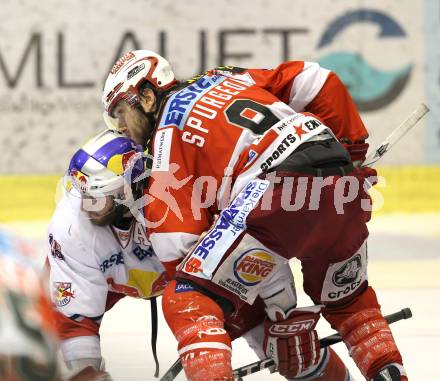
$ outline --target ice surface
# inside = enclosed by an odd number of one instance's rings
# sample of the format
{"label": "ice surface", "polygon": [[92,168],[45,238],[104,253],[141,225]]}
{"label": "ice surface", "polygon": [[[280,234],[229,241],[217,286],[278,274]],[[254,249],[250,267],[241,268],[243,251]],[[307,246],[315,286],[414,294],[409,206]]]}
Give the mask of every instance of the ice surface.
{"label": "ice surface", "polygon": [[[437,353],[440,334],[440,215],[389,215],[375,217],[370,225],[371,237],[369,241],[369,281],[376,289],[384,314],[392,313],[409,306],[414,314],[412,319],[397,322],[392,325],[393,332],[403,356],[410,381],[438,381]],[[115,381],[139,381],[154,380],[154,362],[150,348],[150,302],[125,298],[106,314],[102,323],[101,334],[102,351],[106,361],[108,369]],[[176,343],[163,318],[160,313],[159,327],[158,352],[162,375],[177,358]],[[10,228],[23,234],[33,240],[42,250],[45,246],[45,222],[37,223],[10,224]],[[256,361],[257,358],[242,338],[233,343],[233,367],[241,366]],[[363,379],[356,367],[349,357],[343,343],[332,346],[345,361],[357,381]],[[277,374],[271,374],[266,370],[245,378],[251,380],[284,380]],[[321,337],[334,333],[325,321],[321,319],[318,326],[318,331]],[[302,282],[297,263],[293,264],[298,290]],[[299,296],[299,305],[308,305],[311,301],[300,291]],[[176,380],[185,380],[182,373]]]}

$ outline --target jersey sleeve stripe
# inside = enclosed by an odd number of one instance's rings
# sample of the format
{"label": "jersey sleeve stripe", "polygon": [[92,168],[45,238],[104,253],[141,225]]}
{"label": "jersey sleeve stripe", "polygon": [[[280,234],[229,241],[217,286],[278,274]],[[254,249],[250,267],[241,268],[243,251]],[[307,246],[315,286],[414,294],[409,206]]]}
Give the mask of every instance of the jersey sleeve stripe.
{"label": "jersey sleeve stripe", "polygon": [[289,100],[289,105],[297,112],[303,111],[308,104],[312,101],[322,88],[330,72],[330,71],[319,66],[319,64],[311,62],[304,62],[304,67],[302,72],[295,77],[291,89]]}
{"label": "jersey sleeve stripe", "polygon": [[225,344],[217,342],[204,342],[200,343],[197,343],[188,345],[182,348],[178,351],[180,356],[181,355],[189,351],[197,349],[208,349],[208,348],[224,350],[231,352],[231,347]]}

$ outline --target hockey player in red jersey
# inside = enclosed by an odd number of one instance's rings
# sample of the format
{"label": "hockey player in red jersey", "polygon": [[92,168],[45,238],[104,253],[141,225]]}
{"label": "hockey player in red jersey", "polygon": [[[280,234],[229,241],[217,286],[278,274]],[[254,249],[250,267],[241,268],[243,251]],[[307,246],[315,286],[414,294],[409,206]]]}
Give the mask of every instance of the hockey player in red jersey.
{"label": "hockey player in red jersey", "polygon": [[[367,132],[346,89],[335,74],[310,62],[286,62],[272,70],[228,68],[215,69],[186,82],[178,84],[167,61],[156,54],[146,51],[134,51],[123,56],[114,66],[106,82],[103,98],[107,123],[146,143],[153,152],[152,174],[148,190],[149,196],[145,211],[151,241],[159,257],[171,274],[178,267],[174,280],[166,289],[163,300],[164,314],[179,343],[179,352],[188,378],[192,380],[213,379],[231,379],[230,338],[223,325],[233,316],[262,297],[267,313],[263,345],[266,356],[273,357],[280,373],[290,379],[315,380],[343,380],[342,376],[327,376],[320,365],[325,366],[315,327],[321,313],[341,335],[353,359],[367,380],[407,380],[401,357],[387,323],[383,317],[374,291],[367,281],[366,223],[370,217],[366,178],[375,174],[371,169],[358,167],[365,157]],[[316,305],[308,308],[296,308],[296,300],[281,272],[287,261],[294,257],[301,261],[304,275],[304,289]],[[298,206],[297,197],[305,201]]]}

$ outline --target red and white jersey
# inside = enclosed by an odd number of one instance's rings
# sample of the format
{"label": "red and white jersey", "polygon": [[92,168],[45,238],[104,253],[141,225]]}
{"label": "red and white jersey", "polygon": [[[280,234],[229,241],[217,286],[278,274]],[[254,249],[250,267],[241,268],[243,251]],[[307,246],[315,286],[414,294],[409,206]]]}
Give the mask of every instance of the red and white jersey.
{"label": "red and white jersey", "polygon": [[151,197],[145,208],[145,214],[149,230],[149,237],[158,256],[171,273],[204,231],[210,227],[214,217],[248,181],[283,160],[301,143],[320,133],[327,133],[326,125],[338,139],[350,143],[364,142],[368,135],[352,100],[345,87],[335,74],[314,63],[298,61],[284,63],[272,70],[256,69],[224,68],[212,70],[188,82],[169,97],[163,107],[153,145],[153,157],[152,178],[148,192]]}
{"label": "red and white jersey", "polygon": [[79,197],[67,193],[58,205],[53,215],[48,229],[49,237],[48,260],[50,267],[49,285],[52,301],[58,311],[56,319],[57,329],[62,340],[61,344],[65,360],[100,357],[98,331],[103,314],[122,297],[126,295],[138,298],[149,298],[161,294],[167,283],[167,278],[164,268],[154,253],[146,236],[145,227],[134,221],[129,230],[120,230],[112,226],[96,226],[92,224],[86,213],[81,210]]}

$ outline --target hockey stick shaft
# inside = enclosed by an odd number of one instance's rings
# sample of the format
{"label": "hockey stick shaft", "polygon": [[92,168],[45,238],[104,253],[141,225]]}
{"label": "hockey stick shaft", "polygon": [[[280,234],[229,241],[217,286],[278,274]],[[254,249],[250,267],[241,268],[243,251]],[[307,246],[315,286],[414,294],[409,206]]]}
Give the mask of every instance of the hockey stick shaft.
{"label": "hockey stick shaft", "polygon": [[[241,380],[242,377],[247,376],[251,374],[267,368],[271,367],[275,365],[274,360],[269,358],[235,369],[233,373],[235,379]],[[401,309],[402,310],[384,317],[389,325],[395,322],[403,319],[407,319],[412,317],[412,311],[408,308]],[[334,334],[326,337],[320,340],[320,347],[326,347],[340,342],[343,340],[339,334]]]}
{"label": "hockey stick shaft", "polygon": [[164,375],[160,380],[161,381],[171,381],[175,379],[181,371],[183,368],[182,364],[179,357],[175,362],[170,368]]}
{"label": "hockey stick shaft", "polygon": [[[243,377],[270,367],[275,365],[274,360],[272,359],[264,359],[233,370],[234,378],[239,379]],[[179,358],[159,381],[171,381],[176,378],[183,368]],[[412,311],[408,308],[401,309],[401,311],[385,316],[386,321],[390,324],[400,320],[412,317]],[[342,341],[340,334],[334,334],[320,340],[321,347],[326,347]]]}
{"label": "hockey stick shaft", "polygon": [[429,111],[429,108],[422,102],[413,112],[410,116],[403,121],[397,128],[393,130],[391,134],[369,155],[367,157],[361,166],[370,166],[380,159],[389,149],[393,146],[416,125]]}

